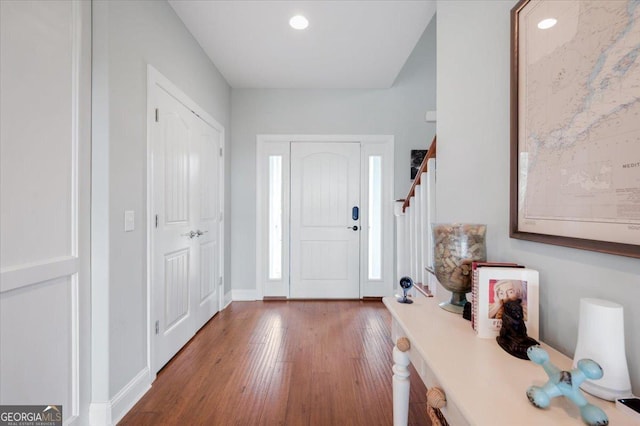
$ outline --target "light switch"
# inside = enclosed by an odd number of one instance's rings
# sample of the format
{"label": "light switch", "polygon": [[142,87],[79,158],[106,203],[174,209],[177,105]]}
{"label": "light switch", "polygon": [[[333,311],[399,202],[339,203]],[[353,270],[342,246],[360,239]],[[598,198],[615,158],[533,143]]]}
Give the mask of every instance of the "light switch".
{"label": "light switch", "polygon": [[134,230],[135,228],[135,212],[133,211],[125,211],[124,214],[124,231],[126,232],[130,232]]}

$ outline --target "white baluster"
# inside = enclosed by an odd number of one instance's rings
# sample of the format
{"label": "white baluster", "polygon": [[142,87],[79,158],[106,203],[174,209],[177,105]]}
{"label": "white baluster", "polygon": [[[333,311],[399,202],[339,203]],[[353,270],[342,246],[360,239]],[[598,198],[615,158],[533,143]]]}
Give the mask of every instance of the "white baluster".
{"label": "white baluster", "polygon": [[414,197],[415,229],[415,249],[416,257],[415,274],[412,278],[417,283],[423,284],[422,276],[422,272],[424,269],[424,265],[422,253],[422,216],[421,185],[416,185]]}
{"label": "white baluster", "polygon": [[421,255],[420,270],[420,278],[423,285],[429,285],[430,281],[429,273],[425,269],[425,267],[429,267],[431,263],[430,259],[431,253],[429,249],[430,245],[429,236],[430,238],[429,231],[430,225],[429,220],[428,197],[427,191],[428,189],[428,173],[426,172],[421,174],[421,183],[419,192],[420,196],[420,239],[421,244],[420,251]]}
{"label": "white baluster", "polygon": [[[428,267],[433,268],[433,257],[432,253],[433,248],[431,224],[436,222],[436,158],[430,158],[427,163],[427,179],[423,183],[426,187],[427,219],[429,225],[427,228],[428,253],[426,258]],[[429,274],[429,287],[433,295],[436,296],[437,284],[437,279],[431,274]]]}
{"label": "white baluster", "polygon": [[415,253],[414,249],[415,235],[414,231],[415,227],[414,206],[414,201],[413,196],[410,200],[409,206],[406,208],[405,213],[407,216],[407,221],[408,225],[407,230],[407,236],[409,260],[409,264],[408,275],[413,279],[415,271]]}
{"label": "white baluster", "polygon": [[409,275],[406,266],[408,255],[406,248],[406,223],[407,217],[402,211],[403,200],[395,203],[395,212],[397,228],[396,233],[397,242],[396,245],[397,249],[396,278],[395,282],[397,283],[402,276]]}

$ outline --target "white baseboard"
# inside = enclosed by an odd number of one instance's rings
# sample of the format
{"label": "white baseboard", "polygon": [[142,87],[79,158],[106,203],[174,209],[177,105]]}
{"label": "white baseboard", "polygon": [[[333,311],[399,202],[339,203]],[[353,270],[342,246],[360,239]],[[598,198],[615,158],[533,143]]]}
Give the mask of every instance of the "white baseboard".
{"label": "white baseboard", "polygon": [[222,310],[226,309],[231,303],[233,299],[232,298],[232,294],[231,290],[224,294],[223,305],[223,306]]}
{"label": "white baseboard", "polygon": [[258,296],[257,290],[253,289],[247,290],[249,289],[237,289],[232,291],[232,301],[251,301],[262,300]]}
{"label": "white baseboard", "polygon": [[92,426],[108,426],[112,425],[111,414],[111,401],[99,403],[91,402],[89,410],[89,424]]}
{"label": "white baseboard", "polygon": [[115,424],[122,419],[125,415],[142,397],[151,388],[149,369],[145,367],[125,386],[117,393],[111,401],[102,403],[92,403],[90,406],[90,426],[110,426]]}
{"label": "white baseboard", "polygon": [[121,420],[124,416],[142,397],[151,387],[149,372],[149,368],[145,367],[124,387],[116,394],[112,400],[112,419],[114,419],[114,424]]}

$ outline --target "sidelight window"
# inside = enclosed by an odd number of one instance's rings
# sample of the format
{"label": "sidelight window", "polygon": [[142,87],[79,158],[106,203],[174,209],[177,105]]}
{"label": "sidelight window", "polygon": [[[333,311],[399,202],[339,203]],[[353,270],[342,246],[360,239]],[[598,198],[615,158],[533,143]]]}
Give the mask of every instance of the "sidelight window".
{"label": "sidelight window", "polygon": [[268,185],[269,189],[269,221],[268,244],[269,248],[268,273],[269,280],[278,280],[282,278],[282,229],[283,223],[282,198],[283,194],[282,185],[282,156],[278,155],[273,155],[269,157],[269,181]]}
{"label": "sidelight window", "polygon": [[378,280],[382,278],[382,180],[382,156],[369,156],[369,162],[368,169],[369,173],[368,180],[368,190],[369,188],[368,204],[369,219],[368,222],[368,280]]}

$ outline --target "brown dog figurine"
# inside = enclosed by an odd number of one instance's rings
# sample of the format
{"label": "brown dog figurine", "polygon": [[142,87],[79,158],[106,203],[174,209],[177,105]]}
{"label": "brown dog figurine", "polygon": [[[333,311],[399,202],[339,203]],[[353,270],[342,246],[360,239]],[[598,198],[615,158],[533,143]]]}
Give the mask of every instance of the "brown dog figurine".
{"label": "brown dog figurine", "polygon": [[519,299],[506,301],[503,306],[502,324],[499,336],[496,337],[497,342],[505,351],[514,356],[528,361],[527,350],[530,346],[539,345],[539,342],[527,335],[527,331],[523,316],[523,312],[522,301]]}

